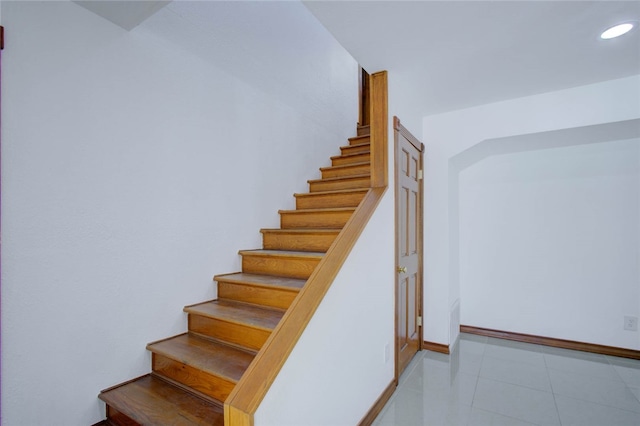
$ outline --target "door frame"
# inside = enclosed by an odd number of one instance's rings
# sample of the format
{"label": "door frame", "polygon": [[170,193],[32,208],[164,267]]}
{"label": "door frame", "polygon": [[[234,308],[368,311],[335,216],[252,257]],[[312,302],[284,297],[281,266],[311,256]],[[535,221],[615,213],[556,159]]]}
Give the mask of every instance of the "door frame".
{"label": "door frame", "polygon": [[424,144],[409,132],[401,123],[399,117],[393,116],[394,138],[394,197],[395,201],[394,210],[395,256],[394,263],[395,267],[394,292],[394,312],[395,310],[394,331],[395,361],[394,376],[396,386],[397,386],[400,374],[399,369],[398,321],[399,321],[398,303],[399,295],[399,275],[396,271],[399,266],[397,263],[399,252],[399,219],[397,216],[398,207],[400,202],[398,189],[400,168],[399,159],[399,138],[402,137],[412,144],[420,153],[420,160],[419,169],[423,176],[419,180],[418,227],[417,237],[418,257],[418,316],[422,317],[422,323],[419,327],[419,340],[418,351],[423,350],[424,340],[423,334],[424,324],[424,275],[423,271],[424,233],[424,216],[423,212],[424,198]]}

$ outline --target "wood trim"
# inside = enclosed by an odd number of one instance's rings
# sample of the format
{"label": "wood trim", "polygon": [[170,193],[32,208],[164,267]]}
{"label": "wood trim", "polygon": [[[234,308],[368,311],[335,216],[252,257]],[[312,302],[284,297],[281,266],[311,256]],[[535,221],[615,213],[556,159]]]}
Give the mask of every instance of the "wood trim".
{"label": "wood trim", "polygon": [[375,402],[371,408],[358,424],[358,426],[370,426],[382,410],[391,397],[397,387],[395,378],[385,389],[380,396]]}
{"label": "wood trim", "polygon": [[425,149],[424,144],[417,139],[411,132],[402,125],[400,120],[397,116],[393,116],[394,130],[398,131],[401,135],[405,138],[418,150],[424,154]]}
{"label": "wood trim", "polygon": [[594,353],[613,356],[636,359],[640,359],[640,351],[629,349],[602,345],[561,339],[533,335],[496,330],[464,325],[460,325],[460,331],[464,333],[474,334],[484,336],[535,344]]}
{"label": "wood trim", "polygon": [[[225,426],[231,425],[238,426],[253,426],[254,422],[254,416],[255,410],[251,413],[245,412],[237,408],[230,405],[225,402],[224,407],[224,418]],[[228,402],[232,395],[231,395],[227,399]]]}
{"label": "wood trim", "polygon": [[225,425],[252,426],[254,414],[322,300],[358,238],[364,229],[387,188],[371,188],[325,255],[309,278],[307,282],[242,377],[225,402]]}
{"label": "wood trim", "polygon": [[[399,173],[398,154],[398,147],[399,143],[398,132],[394,130],[394,217],[394,267],[398,267],[399,249],[399,228],[398,207],[400,202],[398,192]],[[399,277],[397,271],[394,275],[394,299],[393,303],[394,311],[394,343],[393,347],[394,353],[394,381],[396,386],[398,385],[400,373],[399,358],[399,345],[398,341],[399,315],[398,302],[399,294]],[[393,120],[394,129],[397,130],[395,124],[398,119],[394,115]]]}
{"label": "wood trim", "polygon": [[370,97],[371,101],[370,110],[370,129],[371,151],[371,187],[377,188],[380,187],[386,188],[388,184],[388,147],[387,143],[388,135],[388,97],[387,74],[386,70],[372,74],[370,77]]}
{"label": "wood trim", "polygon": [[423,341],[423,344],[422,349],[445,354],[450,354],[450,350],[449,345],[442,344],[433,342]]}

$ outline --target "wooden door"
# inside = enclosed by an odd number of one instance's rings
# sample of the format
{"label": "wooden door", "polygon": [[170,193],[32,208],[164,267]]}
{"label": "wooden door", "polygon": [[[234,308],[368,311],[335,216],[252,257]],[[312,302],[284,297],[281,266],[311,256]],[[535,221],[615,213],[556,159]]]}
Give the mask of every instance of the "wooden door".
{"label": "wooden door", "polygon": [[365,69],[359,66],[359,117],[358,124],[361,126],[365,126],[370,125],[370,76]]}
{"label": "wooden door", "polygon": [[422,185],[423,145],[403,127],[398,119],[394,117],[396,194],[396,325],[396,381],[422,345]]}

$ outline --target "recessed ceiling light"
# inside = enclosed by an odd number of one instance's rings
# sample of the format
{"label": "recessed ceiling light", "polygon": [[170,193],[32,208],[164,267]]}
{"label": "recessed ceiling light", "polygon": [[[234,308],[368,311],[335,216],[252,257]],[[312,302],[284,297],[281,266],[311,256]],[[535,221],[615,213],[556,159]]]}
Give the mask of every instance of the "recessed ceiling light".
{"label": "recessed ceiling light", "polygon": [[628,22],[613,26],[603,32],[600,36],[603,39],[610,39],[618,37],[625,34],[630,31],[634,27],[634,23]]}

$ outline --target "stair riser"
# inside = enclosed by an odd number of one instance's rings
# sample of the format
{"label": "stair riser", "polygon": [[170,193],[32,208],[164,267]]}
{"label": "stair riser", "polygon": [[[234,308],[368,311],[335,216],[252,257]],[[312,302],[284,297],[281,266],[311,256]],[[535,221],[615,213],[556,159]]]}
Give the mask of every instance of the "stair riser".
{"label": "stair riser", "polygon": [[121,426],[140,426],[140,423],[137,422],[109,405],[106,405],[106,415],[109,422],[108,425]]}
{"label": "stair riser", "polygon": [[357,135],[360,136],[365,135],[369,135],[370,133],[370,126],[368,125],[364,126],[358,126],[357,131]]}
{"label": "stair riser", "polygon": [[235,383],[229,380],[203,371],[159,354],[154,353],[152,357],[152,368],[154,372],[200,392],[205,395],[215,399],[223,403],[235,385]]}
{"label": "stair riser", "polygon": [[300,228],[342,228],[350,218],[353,212],[351,210],[347,211],[327,212],[292,213],[281,213],[281,228],[285,229]]}
{"label": "stair riser", "polygon": [[334,208],[345,207],[357,207],[367,192],[357,192],[355,193],[322,194],[307,196],[300,196],[296,197],[296,209]]}
{"label": "stair riser", "polygon": [[348,179],[344,179],[332,181],[333,180],[325,181],[314,181],[309,184],[310,192],[318,192],[333,191],[351,189],[368,188],[370,185],[370,176],[365,176],[367,177]]}
{"label": "stair riser", "polygon": [[349,141],[350,145],[360,144],[365,143],[370,143],[370,136],[367,129],[367,132],[363,134],[358,133],[358,137],[353,137],[349,138]]}
{"label": "stair riser", "polygon": [[341,155],[346,155],[364,153],[369,153],[370,151],[370,144],[366,144],[362,145],[358,144],[359,145],[354,145],[344,146],[340,148],[341,150]]}
{"label": "stair riser", "polygon": [[271,233],[265,232],[263,235],[263,245],[264,249],[275,250],[303,251],[316,252],[326,252],[335,239],[337,235],[333,233],[329,234],[320,233],[304,234],[305,235],[295,234]]}
{"label": "stair riser", "polygon": [[254,350],[259,350],[270,335],[270,331],[248,327],[244,325],[237,324],[219,320],[214,318],[205,317],[198,315],[189,314],[188,319],[188,327],[191,332],[204,336],[209,337],[245,347]]}
{"label": "stair riser", "polygon": [[243,284],[222,282],[218,282],[218,297],[221,299],[228,299],[282,309],[287,309],[298,294],[299,292],[268,288]]}
{"label": "stair riser", "polygon": [[365,174],[369,174],[371,170],[370,164],[366,163],[368,164],[357,165],[346,167],[332,168],[328,168],[321,171],[321,174],[323,179],[339,177],[345,177]]}
{"label": "stair riser", "polygon": [[370,153],[362,153],[357,155],[347,156],[338,156],[332,158],[332,165],[334,166],[350,164],[358,163],[363,162],[370,162]]}
{"label": "stair riser", "polygon": [[281,276],[286,277],[303,279],[307,279],[311,274],[319,262],[319,259],[313,258],[294,258],[270,256],[255,256],[244,254],[242,260],[242,272],[262,275]]}

